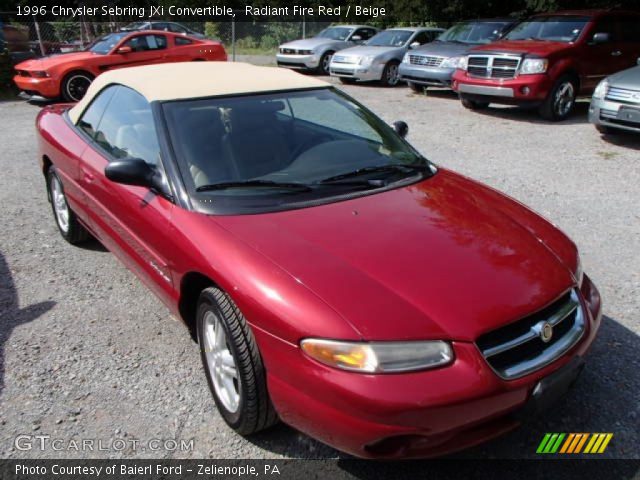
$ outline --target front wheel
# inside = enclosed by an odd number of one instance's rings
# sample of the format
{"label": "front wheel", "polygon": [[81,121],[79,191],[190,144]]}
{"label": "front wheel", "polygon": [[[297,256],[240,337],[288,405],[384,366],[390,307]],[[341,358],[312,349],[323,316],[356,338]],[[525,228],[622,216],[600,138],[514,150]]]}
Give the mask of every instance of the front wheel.
{"label": "front wheel", "polygon": [[552,121],[560,121],[569,117],[574,107],[577,94],[577,86],[575,81],[572,76],[565,75],[558,80],[547,97],[539,108],[539,113],[544,119]]}
{"label": "front wheel", "polygon": [[489,102],[483,102],[477,101],[462,97],[461,100],[462,105],[466,108],[472,110],[481,110],[486,108],[489,106]]}
{"label": "front wheel", "polygon": [[330,71],[330,65],[332,58],[333,54],[332,50],[324,53],[321,57],[318,68],[318,73],[322,75],[329,75]]}
{"label": "front wheel", "polygon": [[197,330],[201,356],[209,386],[220,414],[228,425],[241,435],[249,435],[265,429],[277,423],[278,419],[268,394],[264,367],[253,335],[239,309],[227,294],[215,287],[209,287],[201,293],[197,309]]}
{"label": "front wheel", "polygon": [[386,87],[392,87],[397,85],[400,79],[398,70],[399,66],[398,62],[392,61],[385,65],[382,75],[381,84]]}
{"label": "front wheel", "polygon": [[47,172],[47,179],[48,193],[56,223],[63,238],[71,244],[77,244],[86,241],[90,236],[87,230],[80,223],[68,204],[62,183],[53,165]]}
{"label": "front wheel", "polygon": [[72,72],[63,79],[61,86],[61,91],[63,99],[68,102],[78,102],[83,98],[93,80],[93,76],[86,72],[79,71],[75,72]]}

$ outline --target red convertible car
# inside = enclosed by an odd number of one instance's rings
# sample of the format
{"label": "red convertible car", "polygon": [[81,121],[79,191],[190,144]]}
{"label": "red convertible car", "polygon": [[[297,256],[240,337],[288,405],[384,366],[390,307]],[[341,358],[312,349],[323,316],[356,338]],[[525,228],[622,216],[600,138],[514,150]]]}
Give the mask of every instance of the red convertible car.
{"label": "red convertible car", "polygon": [[222,417],[238,433],[248,435],[273,425],[279,419],[334,447],[357,456],[383,458],[434,456],[473,445],[516,427],[521,419],[549,406],[575,382],[601,321],[601,301],[596,287],[582,270],[576,246],[562,231],[521,204],[488,187],[431,163],[403,139],[409,127],[402,121],[390,127],[363,106],[330,84],[286,70],[232,63],[191,63],[122,69],[99,76],[78,104],[48,106],[38,115],[39,160],[58,228],[65,239],[73,244],[94,236],[127,265],[188,327],[198,342],[209,386]]}
{"label": "red convertible car", "polygon": [[162,63],[196,61],[226,61],[227,57],[224,47],[220,42],[189,37],[179,34],[162,31],[146,31],[140,32],[121,32],[108,34],[96,40],[84,51],[49,56],[44,58],[28,60],[16,65],[16,73],[14,81],[20,90],[28,94],[54,99],[60,97],[69,102],[77,102],[83,97],[94,78],[106,71],[126,67]]}

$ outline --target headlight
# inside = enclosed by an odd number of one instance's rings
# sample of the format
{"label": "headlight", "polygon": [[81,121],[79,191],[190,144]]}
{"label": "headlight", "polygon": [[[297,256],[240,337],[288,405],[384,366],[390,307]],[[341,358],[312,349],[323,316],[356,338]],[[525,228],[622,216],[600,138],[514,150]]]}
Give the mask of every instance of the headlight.
{"label": "headlight", "polygon": [[450,363],[453,358],[453,351],[449,343],[441,341],[393,342],[349,342],[319,339],[306,339],[301,342],[301,348],[308,356],[328,366],[345,370],[366,373],[381,373],[404,372],[432,368]]}
{"label": "headlight", "polygon": [[440,63],[441,68],[447,68],[466,69],[466,56],[455,56],[453,57],[445,58],[441,64]]}
{"label": "headlight", "polygon": [[31,74],[33,77],[38,78],[45,78],[49,77],[49,74],[45,71],[32,71]]}
{"label": "headlight", "polygon": [[405,54],[402,60],[402,63],[410,63],[409,53],[405,53]]}
{"label": "headlight", "polygon": [[548,59],[528,58],[522,62],[519,73],[524,75],[529,74],[538,74],[546,72],[548,67]]}
{"label": "headlight", "polygon": [[364,56],[359,58],[358,64],[362,66],[370,66],[373,61],[375,57],[375,56],[370,55],[368,56]]}
{"label": "headlight", "polygon": [[603,80],[599,82],[599,83],[594,91],[593,96],[594,99],[603,99],[606,95],[608,91],[609,86],[608,79],[603,79]]}

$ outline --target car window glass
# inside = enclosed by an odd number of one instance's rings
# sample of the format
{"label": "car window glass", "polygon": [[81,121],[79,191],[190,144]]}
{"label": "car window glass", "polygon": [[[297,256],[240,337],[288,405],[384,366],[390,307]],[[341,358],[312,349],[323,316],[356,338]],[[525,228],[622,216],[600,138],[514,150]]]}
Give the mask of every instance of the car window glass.
{"label": "car window glass", "polygon": [[183,27],[177,24],[169,24],[169,31],[176,33],[187,33],[187,30]]}
{"label": "car window glass", "polygon": [[188,38],[184,37],[175,37],[175,44],[178,46],[184,45],[188,45],[193,43],[193,41]]}
{"label": "car window glass", "polygon": [[81,129],[93,138],[96,132],[99,123],[102,117],[106,107],[111,99],[117,87],[110,86],[102,90],[85,110],[79,120],[77,124]]}
{"label": "car window glass", "polygon": [[367,40],[372,37],[375,33],[375,30],[367,28],[360,28],[355,31],[354,36],[360,36],[362,41],[363,40]]}
{"label": "car window glass", "polygon": [[126,87],[118,87],[111,100],[107,106],[94,136],[96,143],[116,159],[129,157],[142,159],[151,164],[157,164],[159,155],[159,148],[150,105],[145,98],[133,90]]}
{"label": "car window glass", "polygon": [[429,43],[434,37],[434,32],[423,31],[421,32],[420,32],[412,39],[411,43],[415,43],[416,42],[422,45],[422,44]]}
{"label": "car window glass", "polygon": [[640,44],[640,17],[624,17],[617,19],[618,27],[621,41],[626,42],[636,43]]}
{"label": "car window glass", "polygon": [[125,46],[131,47],[134,52],[139,52],[144,51],[164,49],[166,48],[166,37],[162,35],[139,35],[132,38],[125,43]]}

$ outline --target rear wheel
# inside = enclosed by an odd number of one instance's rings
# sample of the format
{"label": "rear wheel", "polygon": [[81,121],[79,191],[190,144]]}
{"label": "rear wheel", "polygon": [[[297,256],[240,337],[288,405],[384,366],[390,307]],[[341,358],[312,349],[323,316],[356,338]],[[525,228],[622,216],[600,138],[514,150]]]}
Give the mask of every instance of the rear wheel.
{"label": "rear wheel", "polygon": [[408,82],[408,85],[411,90],[416,93],[423,93],[426,89],[426,87],[420,84],[419,84],[412,82]]}
{"label": "rear wheel", "polygon": [[87,72],[81,71],[75,71],[77,72],[72,72],[65,76],[61,85],[61,93],[65,101],[70,102],[78,102],[83,98],[92,82],[94,77]]}
{"label": "rear wheel", "polygon": [[486,108],[489,106],[489,102],[483,102],[472,100],[467,98],[461,97],[461,102],[464,107],[471,110],[481,110]]}
{"label": "rear wheel", "polygon": [[71,244],[77,244],[85,241],[91,236],[88,232],[79,222],[75,214],[70,208],[67,201],[62,183],[56,172],[55,167],[51,166],[47,173],[47,178],[48,192],[55,220],[62,237]]}
{"label": "rear wheel", "polygon": [[552,121],[560,121],[569,117],[574,107],[577,94],[577,82],[572,76],[566,75],[558,80],[547,97],[539,108],[539,113],[544,119]]}
{"label": "rear wheel", "polygon": [[227,294],[215,287],[209,287],[201,293],[197,310],[197,331],[202,360],[209,385],[220,414],[228,425],[241,435],[249,435],[265,429],[277,423],[278,419],[268,394],[264,367],[253,335],[239,309]]}
{"label": "rear wheel", "polygon": [[391,61],[386,64],[382,74],[381,84],[386,87],[392,87],[397,85],[399,81],[399,72],[398,74],[399,63],[396,61]]}

